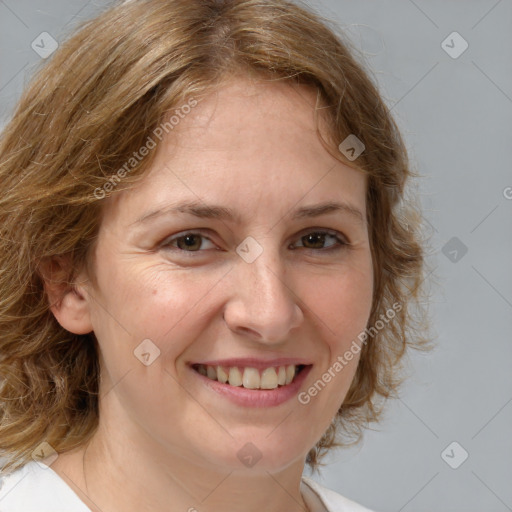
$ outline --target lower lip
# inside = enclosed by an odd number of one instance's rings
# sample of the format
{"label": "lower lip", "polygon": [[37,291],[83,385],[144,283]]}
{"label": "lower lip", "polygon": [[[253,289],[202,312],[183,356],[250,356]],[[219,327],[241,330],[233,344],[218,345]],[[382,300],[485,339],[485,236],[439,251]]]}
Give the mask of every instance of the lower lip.
{"label": "lower lip", "polygon": [[225,397],[233,403],[240,406],[247,407],[272,407],[277,406],[289,400],[298,394],[300,388],[312,367],[311,365],[304,368],[289,385],[279,387],[269,390],[255,390],[247,389],[241,386],[237,387],[215,381],[199,373],[193,369],[191,370],[208,388]]}

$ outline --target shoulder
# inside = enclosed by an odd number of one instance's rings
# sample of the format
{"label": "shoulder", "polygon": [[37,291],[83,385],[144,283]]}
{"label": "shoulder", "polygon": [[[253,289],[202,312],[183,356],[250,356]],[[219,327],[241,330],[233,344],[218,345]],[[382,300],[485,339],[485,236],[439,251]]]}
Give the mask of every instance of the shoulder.
{"label": "shoulder", "polygon": [[35,461],[31,461],[21,468],[11,473],[1,474],[0,483],[0,511],[5,512],[91,512],[74,492],[50,467],[42,466]]}
{"label": "shoulder", "polygon": [[341,495],[336,492],[321,485],[310,478],[303,476],[302,480],[320,499],[326,508],[327,512],[375,512]]}

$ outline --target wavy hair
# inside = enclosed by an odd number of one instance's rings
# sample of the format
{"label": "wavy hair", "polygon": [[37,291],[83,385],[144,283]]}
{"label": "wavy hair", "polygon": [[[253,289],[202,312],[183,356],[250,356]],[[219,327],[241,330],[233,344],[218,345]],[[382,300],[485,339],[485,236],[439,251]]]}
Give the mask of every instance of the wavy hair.
{"label": "wavy hair", "polygon": [[[362,347],[358,368],[345,399],[328,430],[307,455],[306,463],[315,471],[331,447],[358,443],[366,424],[379,421],[385,399],[396,396],[402,380],[402,361],[408,347],[425,350],[428,346],[426,313],[423,307],[425,267],[421,212],[414,197],[406,200],[406,183],[412,172],[404,142],[371,74],[354,56],[357,51],[333,23],[303,6],[284,0],[135,0],[116,4],[83,25],[41,67],[29,83],[0,139],[0,454],[8,459],[3,470],[15,470],[31,460],[33,450],[44,440],[60,453],[80,446],[92,437],[98,425],[99,347],[94,333],[79,336],[62,328],[52,314],[43,279],[48,276],[72,289],[76,275],[84,267],[94,283],[94,250],[104,202],[118,190],[126,189],[141,179],[153,160],[151,152],[112,188],[105,185],[169,114],[192,97],[199,98],[222,86],[223,80],[235,73],[311,86],[318,93],[318,111],[328,122],[328,140],[323,140],[327,150],[342,162],[367,174],[367,214],[374,271],[374,294],[368,326],[372,326],[396,303],[402,305],[391,323],[371,336]],[[364,142],[365,150],[355,161],[348,160],[337,148],[351,133]],[[57,264],[64,256],[71,263],[66,269]]]}

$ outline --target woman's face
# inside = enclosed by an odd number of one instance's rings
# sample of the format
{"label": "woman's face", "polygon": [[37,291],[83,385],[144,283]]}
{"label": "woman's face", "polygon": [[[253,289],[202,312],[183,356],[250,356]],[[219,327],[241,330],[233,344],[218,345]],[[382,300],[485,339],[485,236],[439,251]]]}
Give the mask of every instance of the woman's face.
{"label": "woman's face", "polygon": [[[371,308],[373,273],[366,221],[365,176],[332,158],[317,139],[314,117],[315,93],[304,88],[234,79],[192,108],[181,109],[179,120],[158,145],[156,159],[142,183],[107,200],[95,255],[98,286],[87,294],[90,323],[100,344],[102,372],[100,422],[159,455],[182,457],[203,466],[275,470],[303,460],[328,427],[344,399],[358,364],[358,352],[340,368],[336,364],[366,327]],[[294,365],[307,366],[286,386],[286,366],[291,379]],[[262,385],[271,389],[245,389],[236,379],[241,378],[249,388]],[[327,202],[341,204],[341,208],[318,209]],[[229,382],[214,382],[208,376]],[[307,392],[317,382],[316,391]]]}

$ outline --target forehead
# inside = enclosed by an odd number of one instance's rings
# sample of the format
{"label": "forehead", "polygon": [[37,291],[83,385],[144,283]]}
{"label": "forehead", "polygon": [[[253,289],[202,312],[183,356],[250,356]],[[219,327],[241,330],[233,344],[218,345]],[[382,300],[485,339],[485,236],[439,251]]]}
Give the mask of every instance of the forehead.
{"label": "forehead", "polygon": [[360,185],[361,173],[348,167],[331,155],[322,144],[317,133],[317,125],[325,136],[326,126],[321,115],[316,118],[317,92],[313,88],[282,82],[272,82],[243,78],[236,78],[225,82],[213,92],[201,99],[194,108],[183,110],[177,124],[163,136],[157,147],[156,157],[146,175],[133,192],[124,191],[108,199],[112,207],[118,205],[123,195],[130,195],[131,211],[140,210],[149,200],[152,205],[163,205],[185,195],[192,200],[208,199],[221,203],[223,197],[243,208],[245,200],[252,194],[260,197],[263,205],[265,195],[269,203],[276,198],[278,202],[297,201],[303,195],[315,189],[338,188],[342,185],[346,195],[352,195]]}
{"label": "forehead", "polygon": [[219,148],[236,150],[251,147],[251,136],[257,136],[260,143],[266,138],[268,142],[275,141],[274,136],[278,136],[280,140],[285,140],[287,133],[292,132],[301,138],[297,143],[308,142],[308,146],[315,145],[316,139],[315,134],[317,122],[325,132],[326,126],[320,109],[317,113],[319,119],[315,122],[315,111],[317,104],[317,91],[309,86],[299,85],[284,81],[273,81],[237,76],[223,81],[213,92],[201,99],[199,105],[183,118],[177,127],[168,135],[168,139],[177,145],[185,143],[190,147],[196,139],[201,138],[200,143],[210,142]]}

